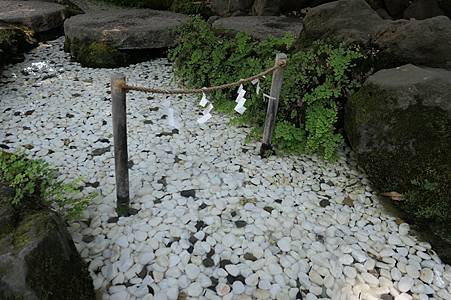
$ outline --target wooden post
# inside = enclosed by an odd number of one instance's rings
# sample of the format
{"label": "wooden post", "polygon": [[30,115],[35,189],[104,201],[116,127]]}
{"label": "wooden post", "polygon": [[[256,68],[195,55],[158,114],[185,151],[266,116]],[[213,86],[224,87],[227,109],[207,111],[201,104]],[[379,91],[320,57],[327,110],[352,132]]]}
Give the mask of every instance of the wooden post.
{"label": "wooden post", "polygon": [[112,115],[113,125],[114,147],[115,171],[117,202],[116,211],[119,216],[129,216],[129,204],[130,200],[129,193],[129,184],[128,161],[127,138],[126,97],[126,91],[122,86],[126,83],[124,74],[114,74],[111,78]]}
{"label": "wooden post", "polygon": [[263,137],[260,153],[261,157],[266,157],[270,155],[272,151],[271,143],[274,130],[275,126],[276,117],[278,108],[279,98],[283,80],[283,72],[287,62],[287,58],[286,54],[282,53],[277,53],[275,61],[275,65],[279,66],[283,65],[283,68],[277,68],[273,73],[271,89],[270,93],[270,97],[268,103],[267,111],[264,128]]}

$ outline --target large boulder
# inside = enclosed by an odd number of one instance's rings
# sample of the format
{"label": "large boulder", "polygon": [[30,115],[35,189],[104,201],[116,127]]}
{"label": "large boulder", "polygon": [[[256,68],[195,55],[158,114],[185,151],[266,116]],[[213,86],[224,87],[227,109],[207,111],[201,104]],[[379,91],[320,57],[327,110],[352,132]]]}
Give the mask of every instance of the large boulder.
{"label": "large boulder", "polygon": [[324,4],[324,3],[336,1],[337,0],[282,0],[280,6],[281,4],[281,8],[282,12],[299,11],[303,9],[308,8],[315,7]]}
{"label": "large boulder", "polygon": [[437,16],[444,15],[444,11],[440,7],[436,0],[414,0],[408,8],[404,11],[403,15],[404,19],[409,19],[413,18],[419,20],[430,18]]}
{"label": "large boulder", "polygon": [[366,0],[366,1],[378,14],[380,16],[384,19],[392,19],[392,18],[387,11],[385,5],[384,0]]}
{"label": "large boulder", "polygon": [[24,26],[36,33],[41,33],[56,29],[61,28],[67,15],[66,8],[62,5],[50,2],[32,1],[16,1],[6,0],[4,1],[0,1],[0,22],[2,22]]}
{"label": "large boulder", "polygon": [[389,68],[411,63],[417,65],[423,65],[451,70],[451,20],[444,16],[435,17],[423,20],[400,20],[394,21],[388,24],[376,34],[374,40],[375,44],[380,50],[378,61],[378,68]]}
{"label": "large boulder", "polygon": [[335,1],[333,0],[246,0],[242,1],[234,0],[212,0],[211,5],[213,12],[220,16],[243,16],[247,15],[262,16],[277,16],[284,13],[295,11],[300,11],[305,8],[318,6],[325,3]]}
{"label": "large boulder", "polygon": [[10,63],[20,61],[23,57],[22,53],[29,49],[36,44],[36,41],[30,38],[24,31],[24,30],[15,26],[7,24],[2,24],[0,21],[0,66]]}
{"label": "large boulder", "polygon": [[75,16],[66,20],[64,27],[66,38],[66,43],[65,47],[75,60],[88,67],[116,67],[126,65],[138,59],[135,54],[144,51],[150,53],[154,51],[160,51],[174,45],[176,40],[176,28],[190,20],[187,16],[171,12],[146,9],[117,9],[111,10],[94,12]]}
{"label": "large boulder", "polygon": [[451,18],[451,1],[447,0],[438,0],[438,1],[440,8],[444,11],[445,15],[446,15]]}
{"label": "large boulder", "polygon": [[252,6],[255,0],[211,0],[211,8],[214,13],[220,16],[242,16],[249,15],[251,11]]}
{"label": "large boulder", "polygon": [[[84,13],[84,12],[81,8],[81,7],[74,3],[76,0],[37,0],[39,1],[56,3],[62,5],[66,8],[66,15],[70,16],[82,13]],[[36,1],[34,0],[22,0],[25,1]],[[80,1],[78,1],[76,2],[80,3]]]}
{"label": "large boulder", "polygon": [[92,282],[85,265],[82,261],[68,232],[61,218],[50,210],[28,211],[20,211],[20,218],[14,208],[9,205],[9,199],[14,195],[0,184],[0,299],[27,299],[31,300],[46,299],[90,300],[96,298]]}
{"label": "large boulder", "polygon": [[356,43],[368,45],[376,32],[388,22],[380,17],[369,5],[365,0],[341,0],[321,5],[313,8],[309,10],[304,19],[304,30],[302,36],[302,43],[307,46],[317,39],[326,38],[331,38],[338,41],[348,43]]}
{"label": "large boulder", "polygon": [[275,16],[280,14],[281,6],[281,1],[279,0],[255,0],[253,5],[252,8],[252,14],[256,16]]}
{"label": "large boulder", "polygon": [[402,17],[404,11],[409,5],[411,1],[412,0],[384,0],[385,5],[388,12],[393,18],[398,18]]}
{"label": "large boulder", "polygon": [[231,17],[219,19],[213,22],[213,27],[216,31],[234,34],[238,32],[245,32],[250,34],[255,40],[262,40],[270,36],[277,37],[282,37],[288,33],[292,33],[295,37],[299,37],[303,27],[302,20],[297,18],[270,16],[245,16],[243,17]]}
{"label": "large boulder", "polygon": [[451,72],[443,69],[418,67],[413,65],[407,65],[397,68],[379,71],[368,78],[361,89],[350,98],[346,105],[345,126],[347,136],[360,164],[366,171],[375,188],[383,192],[395,191],[406,195],[404,206],[412,216],[428,218],[447,224],[448,236],[451,236],[449,229],[451,220]]}

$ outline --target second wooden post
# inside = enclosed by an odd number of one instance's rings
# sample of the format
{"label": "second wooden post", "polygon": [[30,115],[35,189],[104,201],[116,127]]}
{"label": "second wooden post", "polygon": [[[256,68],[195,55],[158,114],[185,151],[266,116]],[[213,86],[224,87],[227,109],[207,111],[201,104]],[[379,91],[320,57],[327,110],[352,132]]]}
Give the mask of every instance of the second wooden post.
{"label": "second wooden post", "polygon": [[119,216],[129,216],[129,205],[130,201],[129,190],[128,155],[127,142],[127,129],[126,106],[126,91],[124,87],[126,82],[124,74],[114,74],[111,79],[112,114],[113,125],[114,147],[115,171],[117,202],[116,211]]}
{"label": "second wooden post", "polygon": [[280,93],[283,81],[283,71],[286,66],[287,62],[287,55],[283,53],[278,53],[276,56],[275,65],[280,67],[273,71],[273,74],[270,95],[268,103],[266,116],[264,128],[262,144],[260,149],[260,153],[261,157],[265,157],[269,156],[272,152],[272,147],[271,143],[275,125]]}

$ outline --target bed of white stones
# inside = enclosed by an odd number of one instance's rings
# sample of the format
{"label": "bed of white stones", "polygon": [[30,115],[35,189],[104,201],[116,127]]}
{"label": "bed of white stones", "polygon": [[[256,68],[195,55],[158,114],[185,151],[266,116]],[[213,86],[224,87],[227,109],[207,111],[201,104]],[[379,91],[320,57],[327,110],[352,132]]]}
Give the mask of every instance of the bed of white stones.
{"label": "bed of white stones", "polygon": [[[27,56],[25,62],[7,67],[0,84],[0,146],[9,151],[21,149],[58,167],[64,178],[84,177],[84,193],[95,191],[100,194],[83,214],[80,221],[72,223],[69,228],[78,249],[88,264],[96,288],[107,299],[317,299],[451,299],[451,267],[442,263],[428,243],[418,241],[409,231],[409,226],[383,212],[365,178],[356,168],[346,149],[337,164],[328,164],[313,156],[258,158],[258,144],[244,145],[247,129],[227,126],[228,119],[217,113],[205,126],[199,127],[195,121],[200,112],[195,96],[171,97],[129,93],[129,149],[131,164],[130,175],[133,207],[140,209],[137,215],[113,222],[115,200],[109,86],[109,77],[113,71],[88,69],[71,62],[62,50],[63,39],[41,45]],[[155,86],[172,85],[171,65],[164,58],[120,69],[132,83]],[[176,110],[181,126],[177,133],[168,125],[166,114],[168,99]]]}

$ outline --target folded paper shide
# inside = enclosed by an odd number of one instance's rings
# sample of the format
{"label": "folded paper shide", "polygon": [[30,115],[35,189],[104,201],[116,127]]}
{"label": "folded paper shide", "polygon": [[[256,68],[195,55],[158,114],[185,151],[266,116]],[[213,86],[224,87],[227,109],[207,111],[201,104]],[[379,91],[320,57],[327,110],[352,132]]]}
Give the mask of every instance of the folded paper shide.
{"label": "folded paper shide", "polygon": [[250,82],[254,85],[256,85],[256,94],[259,95],[261,89],[260,86],[260,81],[259,79],[255,79]]}
{"label": "folded paper shide", "polygon": [[240,114],[242,114],[244,113],[246,109],[244,106],[245,102],[246,102],[246,98],[244,98],[244,97],[246,93],[246,89],[245,91],[242,84],[241,84],[238,89],[238,93],[237,97],[235,101],[237,104],[234,109],[234,110]]}
{"label": "folded paper shide", "polygon": [[[205,94],[204,93],[200,103],[199,104],[204,107],[208,104],[208,105],[203,112],[202,117],[198,118],[197,120],[198,124],[203,124],[205,123],[212,117],[211,112],[212,111],[214,107],[213,107],[212,103],[210,103],[206,97],[204,98]],[[202,105],[203,104],[205,105]]]}
{"label": "folded paper shide", "polygon": [[202,97],[199,103],[200,106],[205,107],[209,102],[208,97],[207,99],[205,92],[204,94],[203,92]]}
{"label": "folded paper shide", "polygon": [[174,109],[171,105],[171,101],[169,100],[163,105],[166,107],[167,111],[167,116],[168,122],[170,127],[177,129],[180,129],[181,125],[177,117],[176,118],[176,113]]}

